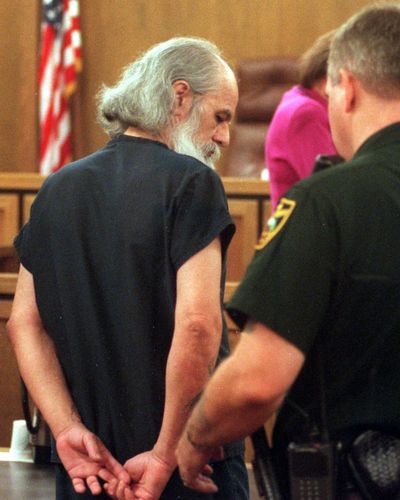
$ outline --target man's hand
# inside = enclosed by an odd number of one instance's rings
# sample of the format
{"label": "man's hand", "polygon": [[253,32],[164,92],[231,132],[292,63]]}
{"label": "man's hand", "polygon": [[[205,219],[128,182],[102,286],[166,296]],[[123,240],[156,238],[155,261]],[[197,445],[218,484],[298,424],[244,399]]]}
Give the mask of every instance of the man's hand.
{"label": "man's hand", "polygon": [[203,493],[214,493],[218,491],[218,488],[209,476],[212,472],[212,468],[208,465],[209,459],[221,460],[223,456],[222,448],[213,448],[197,445],[191,440],[187,431],[185,431],[179,442],[176,452],[177,460],[182,481],[188,487]]}
{"label": "man's hand", "polygon": [[105,481],[118,480],[128,485],[130,481],[129,475],[111,454],[98,437],[87,429],[82,423],[77,422],[62,431],[57,435],[56,442],[57,452],[64,466],[72,481],[74,488],[77,493],[83,493],[86,489],[86,484],[93,495],[101,494],[102,488],[99,482],[99,477]]}
{"label": "man's hand", "polygon": [[116,483],[114,480],[105,486],[107,493],[113,498],[120,500],[158,500],[161,494],[170,478],[175,467],[175,464],[169,464],[156,454],[154,450],[152,450],[138,455],[125,462],[124,467],[128,472],[132,481],[128,488],[123,482]]}

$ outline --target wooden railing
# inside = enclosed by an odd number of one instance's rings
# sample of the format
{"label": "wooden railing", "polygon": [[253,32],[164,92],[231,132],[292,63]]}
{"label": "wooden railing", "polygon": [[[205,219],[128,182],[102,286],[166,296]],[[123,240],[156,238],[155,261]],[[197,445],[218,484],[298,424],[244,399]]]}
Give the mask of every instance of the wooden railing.
{"label": "wooden railing", "polygon": [[[267,182],[257,179],[250,179],[230,177],[222,178],[228,200],[229,208],[236,225],[236,232],[228,251],[227,281],[240,281],[254,253],[254,247],[270,212],[269,191],[269,186]],[[30,208],[37,192],[46,178],[38,174],[6,173],[0,173],[0,247],[6,254],[12,246],[14,238],[24,223],[28,220]],[[0,253],[0,271],[16,270],[17,263],[12,261],[12,252],[8,258],[8,266],[5,257],[2,258]]]}

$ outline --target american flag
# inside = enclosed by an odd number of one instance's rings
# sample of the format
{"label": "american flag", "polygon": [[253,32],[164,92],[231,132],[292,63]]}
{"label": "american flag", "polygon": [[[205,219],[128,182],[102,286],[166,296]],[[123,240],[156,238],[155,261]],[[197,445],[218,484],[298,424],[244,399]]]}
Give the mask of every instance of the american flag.
{"label": "american flag", "polygon": [[39,71],[39,107],[40,147],[39,170],[41,174],[46,175],[55,171],[71,160],[71,123],[69,105],[69,98],[76,88],[77,82],[77,75],[81,68],[81,40],[79,22],[79,0],[42,0],[41,49]]}

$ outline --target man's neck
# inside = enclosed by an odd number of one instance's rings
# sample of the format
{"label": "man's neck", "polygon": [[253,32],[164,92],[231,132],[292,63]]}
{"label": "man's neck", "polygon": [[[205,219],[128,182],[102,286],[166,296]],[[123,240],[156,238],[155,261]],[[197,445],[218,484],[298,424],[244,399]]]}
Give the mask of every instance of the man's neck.
{"label": "man's neck", "polygon": [[363,108],[363,112],[358,115],[354,123],[353,130],[354,130],[353,143],[353,152],[357,151],[360,146],[370,137],[377,132],[394,123],[400,122],[400,102],[396,100],[376,100],[374,99],[369,102],[369,105]]}
{"label": "man's neck", "polygon": [[124,134],[126,135],[157,141],[165,144],[168,145],[168,143],[166,139],[161,135],[163,134],[153,134],[149,132],[144,131],[135,127],[127,127],[129,128],[125,130]]}

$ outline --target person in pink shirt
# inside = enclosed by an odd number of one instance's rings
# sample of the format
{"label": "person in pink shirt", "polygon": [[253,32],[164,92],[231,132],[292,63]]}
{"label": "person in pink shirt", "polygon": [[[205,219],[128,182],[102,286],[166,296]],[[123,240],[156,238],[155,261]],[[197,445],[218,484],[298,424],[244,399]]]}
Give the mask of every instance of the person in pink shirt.
{"label": "person in pink shirt", "polygon": [[327,111],[327,99],[325,93],[327,62],[330,44],[333,32],[329,32],[317,39],[313,46],[303,55],[300,61],[300,83],[284,94],[275,112],[268,131],[265,144],[265,151],[266,165],[269,172],[270,190],[272,209],[276,207],[279,200],[293,184],[312,173],[316,158],[319,154],[330,155],[337,155],[331,136]]}

